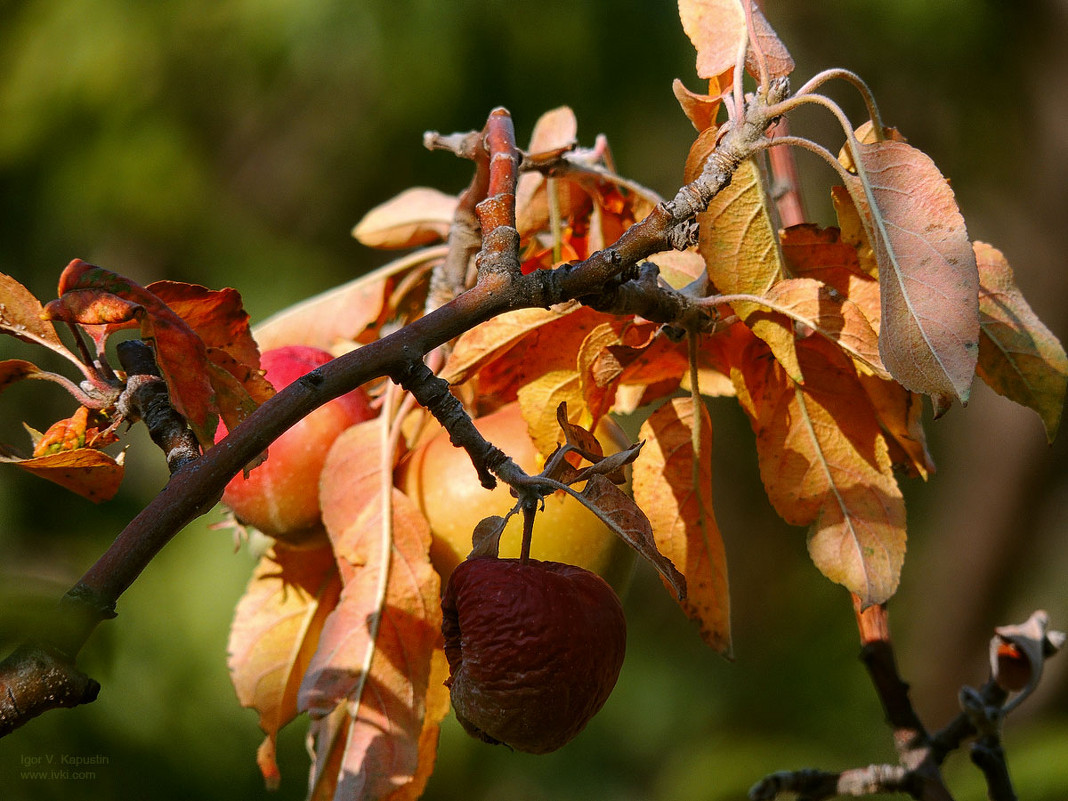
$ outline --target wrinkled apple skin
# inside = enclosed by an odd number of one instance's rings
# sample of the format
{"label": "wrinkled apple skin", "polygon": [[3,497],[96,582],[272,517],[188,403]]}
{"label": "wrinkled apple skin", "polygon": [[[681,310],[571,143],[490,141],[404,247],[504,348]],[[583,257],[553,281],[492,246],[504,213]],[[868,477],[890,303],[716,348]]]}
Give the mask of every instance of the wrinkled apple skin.
{"label": "wrinkled apple skin", "polygon": [[518,751],[539,754],[555,751],[574,738],[601,708],[614,688],[625,656],[626,625],[621,603],[612,588],[597,575],[576,566],[553,562],[483,557],[463,561],[451,575],[442,603],[446,655],[450,668],[450,693],[457,718],[470,735],[490,743],[503,743]]}
{"label": "wrinkled apple skin", "polygon": [[[253,527],[268,535],[293,544],[298,544],[314,537],[322,531],[318,494],[319,478],[329,448],[340,433],[352,425],[375,416],[367,396],[360,388],[322,406],[294,425],[269,446],[267,459],[251,471],[247,478],[239,473],[225,488],[222,500],[242,523]],[[329,352],[308,346],[288,346],[266,351],[261,358],[261,366],[272,385],[279,390],[333,358]],[[226,435],[225,427],[220,425],[216,441]]]}
{"label": "wrinkled apple skin", "polygon": [[[493,491],[483,488],[467,453],[451,444],[448,433],[440,428],[437,434],[411,452],[398,468],[397,485],[413,500],[428,520],[433,534],[431,558],[444,583],[472,548],[472,532],[479,520],[491,515],[505,516],[516,502],[508,487],[500,482]],[[579,565],[606,578],[617,588],[625,585],[633,569],[633,553],[607,526],[579,502],[561,491],[544,498],[544,507],[535,517],[530,556],[538,559]],[[516,402],[474,421],[479,432],[529,473],[538,473],[543,467]],[[500,557],[520,556],[522,516],[513,516],[500,540]],[[596,430],[606,454],[615,453],[629,444],[620,428],[608,419]]]}

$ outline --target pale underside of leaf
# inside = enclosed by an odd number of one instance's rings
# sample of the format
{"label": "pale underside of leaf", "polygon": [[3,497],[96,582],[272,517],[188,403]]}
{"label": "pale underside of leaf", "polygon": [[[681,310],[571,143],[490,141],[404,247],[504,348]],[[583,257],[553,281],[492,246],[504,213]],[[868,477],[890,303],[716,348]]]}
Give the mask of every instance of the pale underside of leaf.
{"label": "pale underside of leaf", "polygon": [[951,188],[928,156],[901,141],[859,144],[859,176],[846,184],[866,221],[879,266],[882,303],[880,341],[883,362],[892,375],[910,390],[931,395],[937,409],[945,409],[954,397],[966,404],[978,357],[979,318],[978,307],[979,280],[974,254]]}
{"label": "pale underside of leaf", "polygon": [[[639,437],[647,442],[635,463],[633,484],[635,500],[648,515],[658,549],[681,569],[687,580],[688,595],[680,604],[687,615],[699,624],[702,637],[708,645],[729,656],[731,651],[729,596],[725,550],[712,505],[711,449],[712,445],[711,421],[703,405],[699,408],[700,418],[695,418],[692,398],[675,398],[659,408],[643,425]],[[695,454],[693,447],[693,427],[700,425],[700,450]]]}
{"label": "pale underside of leaf", "polygon": [[[738,0],[679,0],[679,11],[684,30],[697,51],[697,72],[700,77],[710,79],[716,78],[734,67],[742,40],[746,33],[746,21],[744,8]],[[752,11],[754,26],[753,36],[765,56],[770,77],[787,76],[793,69],[794,64],[788,52],[757,5],[753,3]],[[751,43],[746,60],[746,68],[752,75],[758,73]]]}
{"label": "pale underside of leaf", "polygon": [[369,211],[353,229],[352,234],[358,241],[367,246],[387,249],[414,247],[445,240],[448,235],[457,204],[456,197],[428,187],[413,187]]}

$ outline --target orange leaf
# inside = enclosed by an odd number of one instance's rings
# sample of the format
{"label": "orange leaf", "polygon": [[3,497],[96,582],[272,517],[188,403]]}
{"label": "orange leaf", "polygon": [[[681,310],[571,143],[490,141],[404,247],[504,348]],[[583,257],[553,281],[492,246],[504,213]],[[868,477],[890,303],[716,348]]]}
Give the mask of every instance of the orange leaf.
{"label": "orange leaf", "polygon": [[798,344],[798,355],[806,375],[805,385],[794,383],[773,362],[754,360],[731,373],[753,402],[748,408],[756,434],[760,472],[771,502],[783,519],[794,525],[809,525],[809,552],[817,566],[828,578],[847,587],[867,604],[882,603],[896,591],[905,550],[905,507],[892,470],[888,447],[878,421],[849,362],[830,343],[814,338]]}
{"label": "orange leaf", "polygon": [[73,358],[56,333],[53,325],[42,318],[43,307],[34,295],[20,283],[8,275],[0,273],[0,330],[16,338],[30,343],[43,345],[69,358]]}
{"label": "orange leaf", "polygon": [[908,389],[931,396],[937,412],[945,411],[954,397],[966,403],[978,358],[979,322],[978,299],[979,281],[975,258],[953,192],[929,157],[902,141],[887,141],[858,144],[858,176],[846,185],[861,214],[878,262],[882,303],[880,347],[885,367]]}
{"label": "orange leaf", "polygon": [[[635,462],[633,484],[635,500],[649,517],[658,549],[681,569],[687,580],[688,596],[680,604],[687,615],[700,625],[702,637],[708,645],[729,656],[731,650],[729,600],[726,555],[712,506],[712,473],[711,462],[712,434],[711,421],[704,406],[698,406],[699,420],[695,416],[692,398],[675,398],[662,406],[643,424],[639,436],[646,444]],[[699,449],[694,452],[693,437],[695,425],[700,425]]]}
{"label": "orange leaf", "polygon": [[18,359],[0,361],[0,393],[13,384],[24,379],[38,377],[43,371],[31,362]]}
{"label": "orange leaf", "polygon": [[432,188],[417,187],[406,190],[392,199],[374,208],[353,228],[352,235],[363,244],[370,247],[393,249],[415,247],[445,240],[448,236],[457,204],[457,198]]}
{"label": "orange leaf", "polygon": [[[574,146],[577,141],[577,121],[571,107],[562,106],[543,113],[536,122],[527,152],[535,157],[540,154],[561,152]],[[522,173],[517,184],[516,197],[517,229],[525,236],[545,228],[549,221],[548,203],[545,177],[539,172],[530,171]]]}
{"label": "orange leaf", "polygon": [[0,462],[12,463],[32,474],[53,482],[95,503],[109,500],[116,494],[123,477],[123,453],[116,458],[96,448],[85,447],[72,450],[66,450],[28,459],[22,459],[0,453]]}
{"label": "orange leaf", "polygon": [[268,735],[261,752],[261,766],[273,764],[273,758],[265,762],[266,755],[273,756],[273,745],[278,732],[297,715],[297,690],[316,647],[326,617],[338,601],[341,585],[330,546],[298,550],[276,545],[261,558],[237,607],[229,638],[228,662],[231,678],[241,705],[257,710],[261,729]]}
{"label": "orange leaf", "polygon": [[1048,441],[1052,444],[1060,423],[1068,381],[1068,358],[1062,345],[1034,313],[1016,285],[1010,264],[1000,251],[987,244],[976,242],[974,246],[980,277],[980,337],[978,375],[996,392],[1037,412],[1045,425]]}
{"label": "orange leaf", "polygon": [[299,694],[299,707],[311,713],[316,747],[312,797],[316,797],[315,786],[337,784],[337,793],[348,799],[381,799],[414,782],[421,774],[421,740],[425,724],[434,653],[441,646],[439,592],[440,582],[429,561],[430,527],[411,501],[392,485],[392,461],[383,455],[383,420],[376,419],[354,426],[337,438],[323,468],[320,496],[324,522],[331,539],[343,585],[340,602],[328,618]]}
{"label": "orange leaf", "polygon": [[[679,0],[679,11],[684,30],[697,51],[697,73],[701,78],[716,79],[734,67],[743,38],[746,34],[745,12],[739,0]],[[753,38],[764,54],[770,77],[786,77],[794,68],[793,60],[755,2],[751,1],[754,27]],[[746,59],[746,70],[756,77],[758,73],[752,42],[750,42]]]}
{"label": "orange leaf", "polygon": [[931,473],[935,472],[935,466],[927,448],[925,432],[922,423],[923,409],[922,396],[911,392],[895,381],[882,379],[861,373],[858,377],[884,430],[892,438],[888,441],[891,459],[895,466],[903,466],[910,476],[920,476],[926,480]]}

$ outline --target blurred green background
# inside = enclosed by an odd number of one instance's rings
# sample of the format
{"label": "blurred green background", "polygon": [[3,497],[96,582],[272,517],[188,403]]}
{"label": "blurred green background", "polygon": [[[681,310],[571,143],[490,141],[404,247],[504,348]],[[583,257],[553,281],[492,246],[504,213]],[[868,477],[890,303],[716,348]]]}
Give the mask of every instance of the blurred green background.
{"label": "blurred green background", "polygon": [[[62,266],[77,256],[146,282],[164,278],[240,288],[254,320],[387,261],[390,255],[366,250],[349,238],[349,229],[369,208],[416,183],[454,192],[466,185],[469,165],[421,147],[422,132],[478,129],[496,104],[510,108],[523,143],[539,113],[564,103],[575,108],[583,144],[605,132],[623,173],[665,194],[674,193],[693,134],[670,92],[673,77],[700,89],[674,3],[643,0],[463,0],[322,0],[0,0],[0,268],[48,300]],[[778,522],[760,489],[751,432],[732,400],[714,403],[717,513],[730,557],[736,660],[731,664],[707,651],[649,570],[640,572],[627,598],[631,648],[616,692],[579,740],[555,755],[531,758],[475,743],[448,721],[426,799],[714,801],[739,798],[765,772],[805,766],[839,769],[893,758],[882,715],[862,669],[848,595],[819,576],[806,557],[803,532]],[[951,177],[971,233],[1004,249],[1033,308],[1063,340],[1068,340],[1068,282],[1066,278],[1068,9],[1061,1],[837,0],[804,4],[768,0],[767,14],[796,58],[798,81],[829,65],[855,69],[872,85],[884,114]],[[0,795],[5,799],[303,797],[307,765],[299,722],[281,740],[282,791],[272,797],[263,788],[253,758],[260,736],[253,712],[238,708],[226,674],[225,647],[230,616],[251,569],[253,557],[207,526],[221,518],[216,511],[177,536],[122,599],[118,619],[99,628],[80,660],[104,686],[96,704],[51,712],[0,741]],[[1068,445],[1047,446],[1037,417],[977,385],[971,405],[928,427],[938,472],[928,484],[908,482],[910,552],[891,615],[901,663],[921,714],[936,729],[954,714],[958,686],[983,681],[990,630],[1045,606],[1060,629],[1068,625]],[[99,508],[9,467],[0,472],[0,640],[4,653],[87,568],[166,477],[148,438],[135,430],[128,475],[118,499]],[[1054,659],[1041,689],[1008,724],[1006,742],[1021,798],[1052,801],[1068,798],[1068,685],[1064,659]],[[42,428],[71,409],[63,393],[37,384],[14,387],[3,396],[2,440],[22,444],[21,420]],[[49,756],[105,756],[93,779],[43,782],[19,778],[28,761]],[[812,218],[830,225],[826,168],[801,154]],[[958,754],[948,767],[959,800],[986,797],[978,773]],[[792,127],[837,148],[841,140],[824,114],[805,110]],[[35,357],[28,347],[3,341],[0,356]],[[858,119],[856,98],[840,87],[832,92]]]}

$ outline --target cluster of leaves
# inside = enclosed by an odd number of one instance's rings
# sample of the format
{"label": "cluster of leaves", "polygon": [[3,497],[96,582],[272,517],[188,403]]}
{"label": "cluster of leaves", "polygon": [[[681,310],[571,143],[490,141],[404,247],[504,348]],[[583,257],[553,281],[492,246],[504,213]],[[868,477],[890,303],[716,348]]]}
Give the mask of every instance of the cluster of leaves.
{"label": "cluster of leaves", "polygon": [[[846,144],[837,158],[819,144],[790,136],[764,142],[813,149],[831,162],[843,183],[832,190],[838,225],[782,224],[759,153],[747,153],[730,183],[699,216],[695,245],[654,255],[619,283],[674,297],[694,313],[665,323],[620,308],[612,295],[508,313],[471,328],[428,361],[475,417],[518,401],[533,441],[553,466],[546,477],[568,484],[588,478],[583,500],[656,566],[710,646],[729,653],[730,625],[726,558],[712,503],[712,430],[702,397],[733,396],[750,419],[767,496],[785,521],[808,528],[809,553],[820,570],[869,605],[884,602],[897,588],[906,545],[906,516],[898,475],[926,477],[933,471],[922,424],[923,394],[931,397],[936,414],[967,398],[974,375],[1040,415],[1052,440],[1068,382],[1068,357],[1019,293],[1005,257],[992,246],[970,241],[948,184],[929,158],[882,124],[868,97],[872,119],[855,130],[832,103],[813,91],[836,72],[817,77],[775,108],[776,116],[807,102],[823,105],[842,120]],[[320,505],[330,544],[297,550],[277,543],[262,556],[235,614],[229,664],[240,702],[258,711],[265,734],[258,761],[269,784],[279,780],[273,745],[281,727],[308,711],[315,754],[310,798],[418,798],[433,768],[439,724],[448,710],[437,575],[429,563],[430,528],[413,502],[394,486],[393,468],[418,438],[426,415],[392,385],[376,386],[382,414],[346,431],[332,447],[320,481]],[[424,314],[463,214],[464,199],[417,187],[368,213],[353,234],[370,247],[419,249],[371,274],[284,311],[251,332],[236,292],[163,282],[144,287],[77,260],[61,276],[59,299],[44,307],[10,277],[0,282],[0,329],[60,352],[80,367],[81,387],[18,359],[0,364],[0,388],[20,378],[43,377],[64,383],[84,408],[37,440],[34,457],[16,462],[99,500],[113,492],[121,462],[102,453],[120,420],[126,376],[107,365],[106,341],[115,330],[135,328],[151,343],[174,405],[208,449],[219,415],[231,429],[272,391],[259,373],[258,349],[303,343],[341,353],[377,340]],[[579,263],[614,242],[662,202],[653,193],[616,173],[605,140],[581,149],[574,113],[564,107],[545,114],[535,126],[514,200],[523,274]],[[676,82],[675,93],[697,132],[686,166],[686,181],[698,179],[716,158],[725,131],[746,121],[742,66],[759,81],[758,94],[793,70],[789,55],[757,8],[730,0],[679,0],[683,26],[695,46],[707,93],[694,93]],[[602,476],[618,467],[580,444],[608,414],[642,414],[641,442],[617,461],[632,461],[633,501]],[[551,457],[561,439],[595,466],[583,472]],[[82,354],[76,357],[56,336],[55,320],[70,326]]]}
{"label": "cluster of leaves", "polygon": [[[210,447],[220,417],[232,428],[274,391],[259,369],[259,351],[238,293],[232,289],[216,291],[197,285],[162,280],[145,287],[108,270],[74,259],[60,275],[57,299],[43,305],[13,277],[0,274],[0,331],[25,342],[46,347],[75,364],[82,376],[81,384],[22,359],[0,361],[0,391],[23,379],[45,379],[63,386],[80,405],[71,417],[54,423],[43,435],[29,428],[34,448],[30,457],[21,456],[12,448],[0,445],[0,458],[97,502],[112,498],[123,476],[123,453],[114,458],[103,449],[118,442],[117,430],[122,422],[137,422],[123,396],[130,377],[110,364],[107,342],[118,330],[137,329],[141,338],[152,345],[158,370],[168,389],[171,402],[193,430],[202,447]],[[66,325],[76,345],[77,355],[60,339],[56,324]]]}

